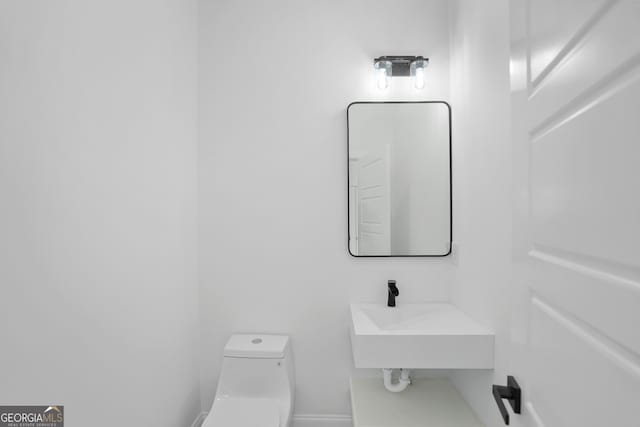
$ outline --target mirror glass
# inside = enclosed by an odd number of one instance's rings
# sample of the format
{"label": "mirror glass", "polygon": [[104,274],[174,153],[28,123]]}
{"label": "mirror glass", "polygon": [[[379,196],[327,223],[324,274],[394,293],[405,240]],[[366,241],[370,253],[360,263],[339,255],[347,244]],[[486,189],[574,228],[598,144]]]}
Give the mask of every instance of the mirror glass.
{"label": "mirror glass", "polygon": [[451,112],[447,102],[358,102],[350,104],[347,110],[348,126],[348,248],[352,256],[445,256],[451,253],[452,228],[451,219]]}

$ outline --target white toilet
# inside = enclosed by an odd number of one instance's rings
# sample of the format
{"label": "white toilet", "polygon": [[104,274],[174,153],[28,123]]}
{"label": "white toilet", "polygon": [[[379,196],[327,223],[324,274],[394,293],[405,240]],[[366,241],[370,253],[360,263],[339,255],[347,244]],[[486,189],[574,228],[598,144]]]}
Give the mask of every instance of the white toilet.
{"label": "white toilet", "polygon": [[232,335],[224,348],[224,357],[214,402],[202,427],[289,427],[293,408],[295,386],[292,356],[288,336],[270,335]]}

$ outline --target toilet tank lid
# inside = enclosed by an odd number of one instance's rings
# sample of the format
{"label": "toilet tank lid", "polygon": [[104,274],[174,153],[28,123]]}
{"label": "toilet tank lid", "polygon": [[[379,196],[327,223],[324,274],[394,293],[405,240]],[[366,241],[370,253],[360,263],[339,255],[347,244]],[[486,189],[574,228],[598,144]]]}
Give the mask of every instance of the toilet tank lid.
{"label": "toilet tank lid", "polygon": [[250,358],[268,358],[279,359],[284,358],[289,341],[289,337],[281,335],[253,335],[246,334],[242,335],[232,335],[229,339],[224,349],[224,357]]}

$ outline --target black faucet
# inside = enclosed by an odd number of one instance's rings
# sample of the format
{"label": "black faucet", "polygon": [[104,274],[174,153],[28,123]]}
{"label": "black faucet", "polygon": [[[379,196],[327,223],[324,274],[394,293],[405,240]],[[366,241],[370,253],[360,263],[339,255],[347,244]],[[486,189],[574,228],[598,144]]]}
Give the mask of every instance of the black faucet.
{"label": "black faucet", "polygon": [[388,283],[388,297],[387,306],[390,307],[395,307],[396,305],[395,298],[399,295],[399,291],[396,285],[396,281],[394,280],[389,280]]}

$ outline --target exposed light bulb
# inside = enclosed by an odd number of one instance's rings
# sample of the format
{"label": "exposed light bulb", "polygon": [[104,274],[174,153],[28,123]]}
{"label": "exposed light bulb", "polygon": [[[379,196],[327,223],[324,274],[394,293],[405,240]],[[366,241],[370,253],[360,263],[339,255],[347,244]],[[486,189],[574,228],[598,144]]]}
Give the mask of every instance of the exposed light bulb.
{"label": "exposed light bulb", "polygon": [[375,78],[378,89],[382,90],[386,89],[389,85],[389,80],[391,76],[392,67],[392,63],[387,60],[377,60],[375,63]]}
{"label": "exposed light bulb", "polygon": [[414,87],[419,90],[423,89],[425,86],[425,70],[429,60],[422,57],[418,57],[411,62],[410,69],[410,74],[414,80]]}
{"label": "exposed light bulb", "polygon": [[416,89],[423,89],[425,86],[425,71],[424,67],[420,66],[415,68],[414,84]]}
{"label": "exposed light bulb", "polygon": [[379,68],[377,69],[376,70],[376,80],[378,89],[385,90],[388,86],[388,78],[387,73],[385,68]]}

